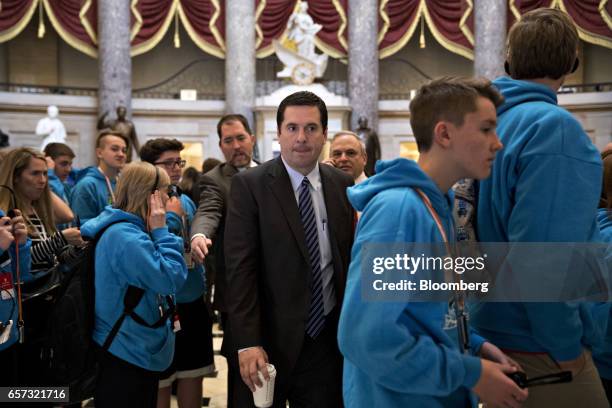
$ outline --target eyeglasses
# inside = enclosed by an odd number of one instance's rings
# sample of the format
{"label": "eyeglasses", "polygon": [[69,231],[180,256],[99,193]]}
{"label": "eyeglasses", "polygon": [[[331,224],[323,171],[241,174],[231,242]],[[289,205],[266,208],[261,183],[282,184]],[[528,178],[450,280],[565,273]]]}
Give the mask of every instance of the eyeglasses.
{"label": "eyeglasses", "polygon": [[164,166],[165,168],[169,168],[171,169],[177,166],[180,168],[184,168],[186,165],[186,160],[167,160],[165,161],[160,162],[156,162],[153,164]]}

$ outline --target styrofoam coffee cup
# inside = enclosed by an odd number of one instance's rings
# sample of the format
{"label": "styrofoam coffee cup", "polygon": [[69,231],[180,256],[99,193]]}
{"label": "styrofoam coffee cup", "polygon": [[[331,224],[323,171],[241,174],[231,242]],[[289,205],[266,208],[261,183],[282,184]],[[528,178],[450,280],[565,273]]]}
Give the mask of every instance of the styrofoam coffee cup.
{"label": "styrofoam coffee cup", "polygon": [[254,402],[256,407],[261,408],[268,408],[272,406],[273,402],[276,371],[275,367],[271,364],[267,364],[268,373],[270,378],[267,382],[259,370],[258,375],[264,386],[259,387],[255,384],[256,390],[253,394]]}

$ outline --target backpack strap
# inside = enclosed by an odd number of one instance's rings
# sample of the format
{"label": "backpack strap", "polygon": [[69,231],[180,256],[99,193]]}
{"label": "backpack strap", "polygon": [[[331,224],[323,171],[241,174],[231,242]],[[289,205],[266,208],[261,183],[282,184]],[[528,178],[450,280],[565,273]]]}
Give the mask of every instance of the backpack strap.
{"label": "backpack strap", "polygon": [[162,315],[159,320],[152,324],[150,324],[137,314],[134,310],[141,300],[145,293],[144,289],[129,284],[124,299],[124,309],[118,320],[116,321],[108,335],[102,347],[106,351],[108,350],[127,316],[131,317],[136,323],[149,328],[159,328],[165,324],[166,320],[171,319],[175,311],[175,305],[171,296],[165,296],[169,306]]}
{"label": "backpack strap", "polygon": [[[149,328],[158,328],[164,325],[167,319],[171,319],[175,312],[175,303],[171,296],[165,296],[168,307],[162,314],[159,320],[152,324],[147,322],[134,311],[144,295],[144,289],[131,285],[129,285],[124,296],[124,309],[121,315],[111,329],[102,347],[107,352],[127,316],[131,317],[136,323]],[[99,231],[95,236],[91,244],[95,246],[104,232],[111,226],[125,221],[121,220],[109,224]],[[94,248],[93,258],[95,259],[95,247]]]}

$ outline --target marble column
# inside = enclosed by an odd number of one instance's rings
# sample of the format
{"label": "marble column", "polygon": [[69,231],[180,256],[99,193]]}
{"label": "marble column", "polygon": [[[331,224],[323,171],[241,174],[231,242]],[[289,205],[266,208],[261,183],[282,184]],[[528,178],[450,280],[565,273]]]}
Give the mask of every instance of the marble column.
{"label": "marble column", "polygon": [[475,45],[474,74],[477,76],[483,76],[489,79],[493,79],[504,74],[505,48],[507,17],[507,0],[476,0],[474,3],[475,21]]}
{"label": "marble column", "polygon": [[225,14],[226,18],[225,83],[226,107],[226,113],[240,113],[248,119],[249,123],[253,126],[253,110],[255,99],[255,85],[256,79],[255,70],[256,66],[255,45],[255,0],[226,0]]}
{"label": "marble column", "polygon": [[348,66],[349,98],[352,109],[351,120],[351,129],[358,129],[358,121],[361,116],[365,116],[368,120],[369,127],[376,131],[378,124],[379,74],[378,44],[377,40],[378,34],[378,0],[351,0],[348,7],[349,33],[349,61]]}
{"label": "marble column", "polygon": [[98,62],[99,72],[98,113],[102,114],[108,111],[110,117],[115,118],[115,108],[121,104],[127,108],[128,117],[131,117],[132,68],[130,52],[130,0],[105,0],[97,2],[98,6]]}

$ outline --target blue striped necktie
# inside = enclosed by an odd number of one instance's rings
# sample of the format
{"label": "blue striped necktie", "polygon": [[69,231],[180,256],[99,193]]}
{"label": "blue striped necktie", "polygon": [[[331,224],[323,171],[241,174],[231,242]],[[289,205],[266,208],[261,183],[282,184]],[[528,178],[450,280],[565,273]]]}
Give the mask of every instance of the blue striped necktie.
{"label": "blue striped necktie", "polygon": [[307,177],[304,177],[298,192],[299,198],[299,210],[304,230],[310,261],[312,273],[311,290],[311,301],[308,320],[306,328],[306,332],[311,338],[315,339],[323,329],[325,320],[324,311],[323,293],[322,274],[320,262],[320,254],[316,219],[311,194],[309,189],[310,183]]}

